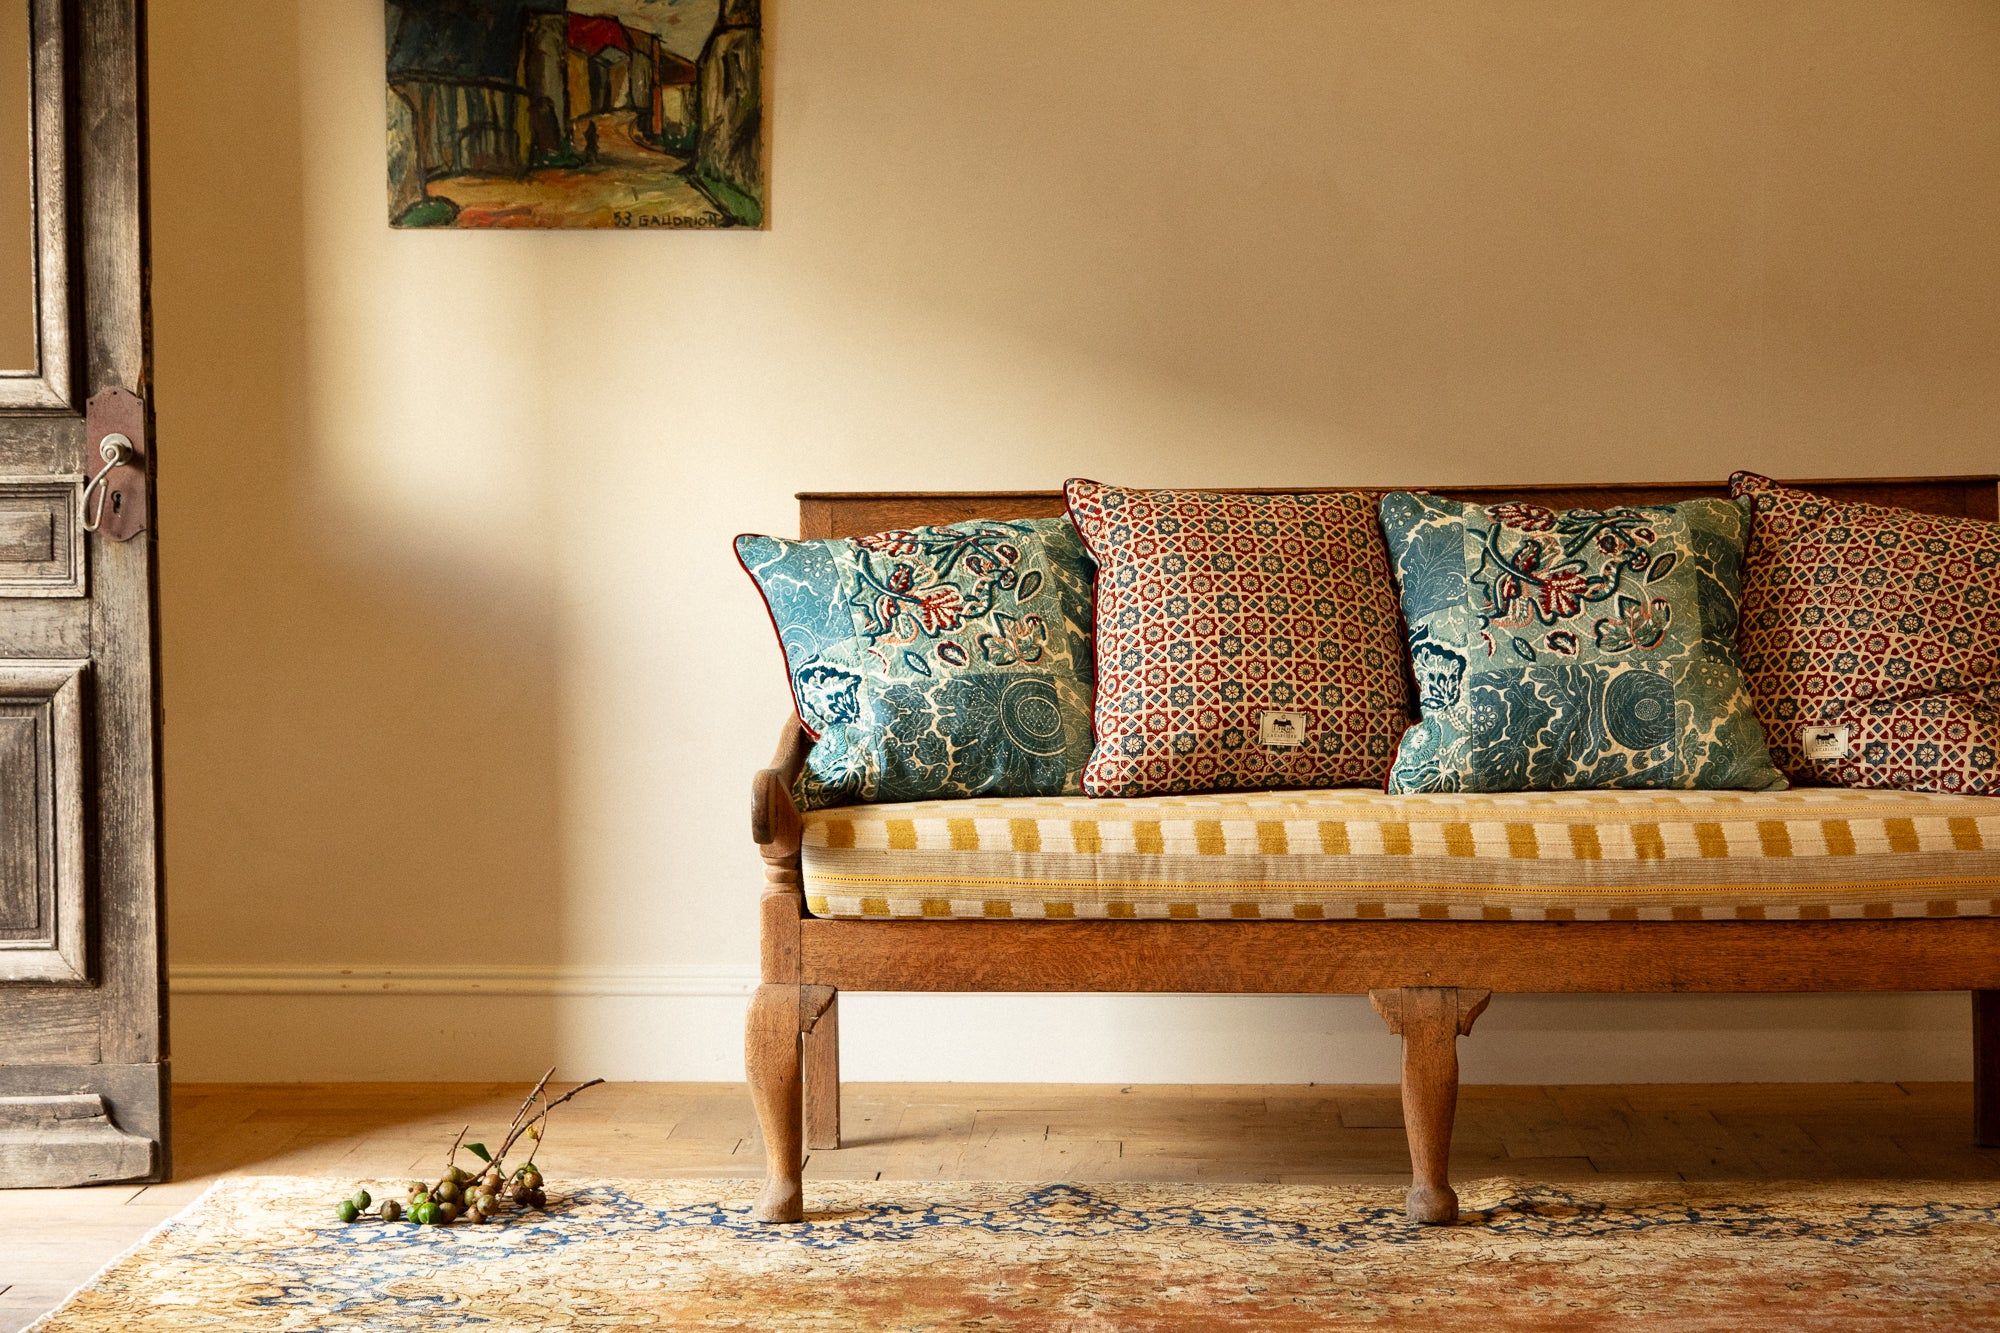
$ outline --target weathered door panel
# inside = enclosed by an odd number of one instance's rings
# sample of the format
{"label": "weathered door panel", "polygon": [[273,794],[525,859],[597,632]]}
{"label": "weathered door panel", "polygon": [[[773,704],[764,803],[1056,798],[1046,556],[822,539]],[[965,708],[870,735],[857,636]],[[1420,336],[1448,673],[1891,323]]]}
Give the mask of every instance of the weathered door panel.
{"label": "weathered door panel", "polygon": [[84,751],[83,690],[89,662],[28,662],[0,659],[0,982],[86,982],[89,964],[86,947],[87,879],[84,855]]}
{"label": "weathered door panel", "polygon": [[[0,68],[30,69],[25,124],[8,120],[13,93],[0,79],[0,136],[22,130],[30,139],[27,283],[11,282],[0,234],[0,322],[10,298],[28,300],[29,364],[0,365],[0,1187],[153,1178],[166,1174],[166,1058],[159,908],[156,648],[152,522],[129,541],[95,530],[91,481],[105,468],[84,405],[109,389],[130,393],[119,428],[145,444],[133,467],[151,468],[143,181],[142,38],[138,0],[0,0],[0,41],[26,42],[25,52],[0,51]],[[146,476],[127,473],[118,500],[149,495]]]}

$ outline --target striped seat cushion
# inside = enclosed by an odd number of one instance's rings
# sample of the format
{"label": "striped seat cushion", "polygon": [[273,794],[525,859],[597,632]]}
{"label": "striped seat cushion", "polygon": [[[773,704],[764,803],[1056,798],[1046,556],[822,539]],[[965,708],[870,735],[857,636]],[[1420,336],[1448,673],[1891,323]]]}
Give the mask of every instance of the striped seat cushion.
{"label": "striped seat cushion", "polygon": [[1338,790],[1093,800],[1077,797],[959,800],[830,809],[805,815],[802,860],[807,908],[825,918],[1240,919],[1706,920],[2000,915],[2000,799],[1870,790],[1802,789],[1778,792],[1620,791],[1389,796],[1374,791]]}

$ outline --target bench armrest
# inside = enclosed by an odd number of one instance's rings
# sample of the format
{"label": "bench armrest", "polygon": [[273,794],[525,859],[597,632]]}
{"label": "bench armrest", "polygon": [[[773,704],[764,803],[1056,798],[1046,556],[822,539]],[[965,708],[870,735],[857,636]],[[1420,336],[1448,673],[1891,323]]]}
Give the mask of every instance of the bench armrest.
{"label": "bench armrest", "polygon": [[797,856],[800,837],[800,815],[791,794],[792,786],[802,769],[812,742],[795,716],[786,721],[770,765],[758,772],[753,780],[752,834],[766,861],[784,860]]}

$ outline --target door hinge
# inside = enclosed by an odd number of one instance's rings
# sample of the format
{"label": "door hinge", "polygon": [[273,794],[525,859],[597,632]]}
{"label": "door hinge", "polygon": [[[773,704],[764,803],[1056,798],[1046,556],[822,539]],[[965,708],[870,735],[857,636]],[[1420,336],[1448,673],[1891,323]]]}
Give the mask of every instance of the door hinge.
{"label": "door hinge", "polygon": [[123,543],[149,527],[148,445],[145,401],[126,389],[112,387],[98,391],[87,403],[84,472],[87,479],[81,505],[84,528]]}

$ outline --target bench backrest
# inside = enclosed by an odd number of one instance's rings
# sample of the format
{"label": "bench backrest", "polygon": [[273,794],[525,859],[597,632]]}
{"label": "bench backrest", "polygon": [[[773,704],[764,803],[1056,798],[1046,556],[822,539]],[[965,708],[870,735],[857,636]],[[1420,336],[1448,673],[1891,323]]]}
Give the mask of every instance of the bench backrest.
{"label": "bench backrest", "polygon": [[[887,530],[981,518],[1021,518],[1059,515],[1065,511],[1060,491],[998,491],[994,492],[808,492],[799,494],[802,538],[857,537]],[[1993,520],[2000,517],[2000,476],[1980,475],[1959,477],[1806,480],[1789,483],[1837,499],[1903,507],[1935,514]],[[1306,487],[1269,489],[1314,492],[1356,490],[1378,493],[1400,489],[1428,489],[1447,497],[1483,503],[1530,500],[1555,508],[1656,504],[1703,495],[1727,495],[1726,482],[1638,484],[1614,483],[1443,487]]]}

